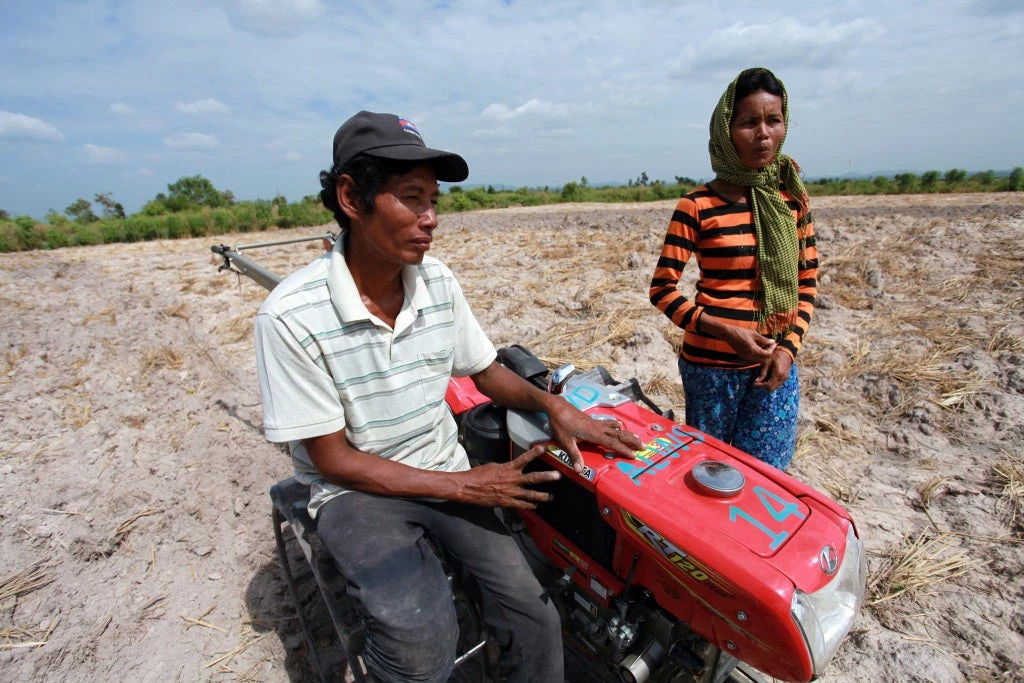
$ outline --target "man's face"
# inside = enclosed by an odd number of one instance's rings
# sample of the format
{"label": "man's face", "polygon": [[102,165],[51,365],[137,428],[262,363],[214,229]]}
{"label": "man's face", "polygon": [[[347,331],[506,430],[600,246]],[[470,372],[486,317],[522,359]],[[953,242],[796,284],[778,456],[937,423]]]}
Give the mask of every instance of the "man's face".
{"label": "man's face", "polygon": [[353,230],[351,238],[358,241],[368,256],[381,265],[388,264],[398,266],[419,264],[431,245],[433,231],[437,226],[436,204],[439,197],[439,190],[434,169],[424,163],[406,174],[392,177],[384,186],[375,199],[375,210],[370,214],[363,213],[359,226]]}

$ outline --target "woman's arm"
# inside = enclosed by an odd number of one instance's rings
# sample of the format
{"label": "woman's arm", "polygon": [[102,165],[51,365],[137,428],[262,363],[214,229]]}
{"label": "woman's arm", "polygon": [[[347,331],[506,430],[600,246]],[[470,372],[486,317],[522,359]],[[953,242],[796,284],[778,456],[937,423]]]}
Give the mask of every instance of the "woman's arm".
{"label": "woman's arm", "polygon": [[678,203],[673,213],[651,282],[649,292],[649,299],[654,306],[668,317],[677,326],[688,331],[693,331],[698,307],[677,289],[684,267],[696,250],[700,231],[697,208],[693,201],[684,197]]}
{"label": "woman's arm", "polygon": [[793,360],[801,347],[803,338],[808,329],[813,315],[817,291],[818,256],[812,216],[810,210],[797,215],[797,225],[798,235],[804,245],[800,255],[798,292],[799,298],[798,317],[793,329],[781,340],[779,345]]}

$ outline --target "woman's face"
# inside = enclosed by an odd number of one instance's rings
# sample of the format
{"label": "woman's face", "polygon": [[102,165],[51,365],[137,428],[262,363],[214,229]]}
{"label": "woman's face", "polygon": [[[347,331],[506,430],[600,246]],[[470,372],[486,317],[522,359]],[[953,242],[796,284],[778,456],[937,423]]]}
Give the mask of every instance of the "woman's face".
{"label": "woman's face", "polygon": [[730,127],[731,139],[743,165],[755,170],[765,167],[773,161],[786,132],[782,98],[762,90],[747,96],[737,103]]}

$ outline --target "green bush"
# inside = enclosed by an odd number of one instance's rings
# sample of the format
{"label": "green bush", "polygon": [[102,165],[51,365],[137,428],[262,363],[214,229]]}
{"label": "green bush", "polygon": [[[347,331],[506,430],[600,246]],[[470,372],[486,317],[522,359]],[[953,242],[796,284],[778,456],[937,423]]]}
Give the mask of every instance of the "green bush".
{"label": "green bush", "polygon": [[959,183],[966,179],[967,175],[967,171],[964,169],[955,169],[948,169],[943,176],[944,182],[948,184]]}
{"label": "green bush", "polygon": [[125,221],[112,219],[104,220],[99,223],[100,232],[103,243],[113,243],[126,241],[124,237],[124,227]]}
{"label": "green bush", "polygon": [[464,193],[460,192],[453,195],[449,195],[450,199],[447,203],[450,204],[451,211],[456,212],[461,212],[471,210],[473,207],[473,201]]}
{"label": "green bush", "polygon": [[917,180],[916,174],[912,173],[901,173],[893,177],[896,182],[901,193],[906,193],[912,192]]}
{"label": "green bush", "polygon": [[152,216],[165,215],[169,213],[169,210],[164,200],[157,198],[146,203],[140,212],[144,215]]}
{"label": "green bush", "polygon": [[122,234],[122,241],[131,243],[141,241],[143,237],[143,227],[142,223],[146,216],[137,214],[127,219],[124,222]]}
{"label": "green bush", "polygon": [[189,234],[193,237],[200,237],[208,235],[208,225],[206,215],[199,212],[188,214],[184,217],[189,229]]}
{"label": "green bush", "polygon": [[182,217],[178,214],[171,214],[166,217],[166,226],[167,236],[172,239],[176,239],[185,236],[187,233],[187,227]]}
{"label": "green bush", "polygon": [[51,227],[44,232],[44,242],[43,247],[47,249],[61,248],[70,246],[71,242],[71,238],[66,229],[59,227]]}
{"label": "green bush", "polygon": [[233,231],[237,224],[233,213],[230,209],[218,208],[211,211],[211,216],[214,226],[214,234],[224,234]]}
{"label": "green bush", "polygon": [[583,189],[575,182],[569,182],[564,185],[559,196],[563,201],[572,202],[582,201]]}
{"label": "green bush", "polygon": [[0,253],[5,253],[17,250],[17,241],[15,233],[15,228],[13,223],[4,222],[0,222]]}
{"label": "green bush", "polygon": [[72,246],[103,244],[102,223],[93,223],[93,224],[74,226],[71,241]]}
{"label": "green bush", "polygon": [[257,220],[255,208],[252,203],[247,202],[235,205],[232,209],[237,230],[241,232],[250,232],[258,229],[257,224]]}
{"label": "green bush", "polygon": [[495,198],[487,193],[486,188],[480,187],[476,187],[464,193],[471,201],[475,208],[490,208],[495,206]]}
{"label": "green bush", "polygon": [[1007,183],[1007,189],[1010,191],[1019,191],[1024,189],[1024,168],[1020,167],[1015,167],[1009,175]]}
{"label": "green bush", "polygon": [[152,240],[165,238],[168,236],[165,217],[148,216],[143,218],[141,222],[142,232],[142,238],[147,241]]}
{"label": "green bush", "polygon": [[296,226],[294,207],[281,202],[275,207],[276,215],[274,219],[274,223],[277,227],[285,229],[292,228]]}
{"label": "green bush", "polygon": [[133,242],[154,240],[168,236],[165,222],[162,217],[137,214],[124,220],[122,241]]}
{"label": "green bush", "polygon": [[328,223],[332,223],[334,219],[331,213],[319,202],[302,202],[304,203],[290,205],[290,210],[297,226],[307,227],[323,225]]}
{"label": "green bush", "polygon": [[971,180],[977,182],[981,187],[986,188],[990,187],[993,183],[995,179],[995,170],[987,170],[987,171],[974,174],[971,178]]}
{"label": "green bush", "polygon": [[30,216],[24,215],[15,217],[14,222],[19,249],[26,250],[36,249],[43,245],[43,234],[40,230],[35,219]]}
{"label": "green bush", "polygon": [[257,200],[254,205],[256,220],[255,226],[257,230],[266,230],[272,224],[274,219],[273,212],[273,207],[270,201],[264,200]]}
{"label": "green bush", "polygon": [[66,227],[70,225],[70,220],[64,215],[52,209],[50,209],[46,214],[44,218],[44,222],[55,227]]}

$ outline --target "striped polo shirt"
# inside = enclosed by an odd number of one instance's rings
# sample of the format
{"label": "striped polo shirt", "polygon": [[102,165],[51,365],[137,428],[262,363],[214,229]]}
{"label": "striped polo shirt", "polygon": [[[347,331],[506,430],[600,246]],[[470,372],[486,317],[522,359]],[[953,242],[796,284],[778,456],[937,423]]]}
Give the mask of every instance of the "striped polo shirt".
{"label": "striped polo shirt", "polygon": [[[681,198],[673,214],[652,280],[649,293],[651,302],[685,332],[681,355],[686,361],[701,365],[736,369],[753,367],[757,365],[739,358],[728,343],[696,330],[696,322],[702,311],[736,326],[756,329],[759,302],[763,299],[763,289],[758,270],[756,252],[757,244],[750,205],[729,202],[706,184]],[[816,296],[818,263],[812,216],[783,188],[782,193],[796,220],[798,238],[802,245],[798,269],[798,317],[793,329],[778,343],[795,358],[811,320]],[[678,288],[683,269],[693,255],[696,259],[699,271],[695,298],[691,301]]]}
{"label": "striped polo shirt", "polygon": [[406,297],[392,329],[367,310],[346,263],[341,238],[334,249],[279,283],[262,305],[256,319],[256,346],[265,435],[271,442],[288,442],[297,479],[311,485],[310,515],[331,498],[346,490],[322,479],[300,440],[343,430],[353,448],[417,468],[440,471],[462,471],[470,467],[464,450],[458,442],[456,424],[444,399],[449,377],[472,375],[487,369],[497,353],[472,314],[452,271],[428,255],[421,264],[405,267],[401,274]]}

